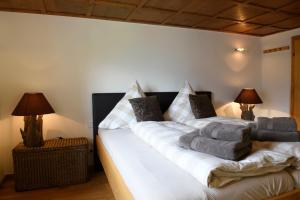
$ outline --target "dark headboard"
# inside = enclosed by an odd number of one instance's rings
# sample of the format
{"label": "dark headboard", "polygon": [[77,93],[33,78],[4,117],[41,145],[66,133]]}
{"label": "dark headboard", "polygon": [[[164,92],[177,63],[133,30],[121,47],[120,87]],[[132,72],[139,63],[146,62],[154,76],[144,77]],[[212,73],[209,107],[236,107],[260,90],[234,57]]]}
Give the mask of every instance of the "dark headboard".
{"label": "dark headboard", "polygon": [[[95,165],[98,169],[100,168],[98,156],[97,155],[96,144],[95,140],[98,133],[98,126],[101,121],[107,116],[114,107],[124,95],[126,93],[93,93],[92,96],[93,118],[93,131],[94,153],[94,159]],[[178,93],[179,92],[149,92],[145,95],[150,96],[154,95],[158,97],[160,104],[162,112],[165,112],[168,108]],[[212,96],[212,93],[208,91],[202,91],[200,92],[195,92],[198,94],[203,94],[208,95],[211,100]]]}

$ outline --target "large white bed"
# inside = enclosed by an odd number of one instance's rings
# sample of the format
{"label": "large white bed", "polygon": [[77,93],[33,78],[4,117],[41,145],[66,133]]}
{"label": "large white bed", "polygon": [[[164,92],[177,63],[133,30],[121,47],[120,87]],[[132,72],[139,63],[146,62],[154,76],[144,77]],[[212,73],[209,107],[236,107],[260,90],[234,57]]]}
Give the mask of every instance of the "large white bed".
{"label": "large white bed", "polygon": [[209,188],[203,185],[190,175],[165,158],[159,153],[141,140],[137,136],[133,134],[128,127],[123,129],[107,130],[99,129],[98,135],[99,139],[105,148],[128,188],[134,199],[139,200],[203,200],[215,200],[219,199],[226,200],[251,200],[256,200],[269,198],[291,191],[295,188],[294,180],[299,180],[299,173],[293,171],[293,177],[286,171],[251,178],[247,178],[239,182],[233,183],[221,188]]}
{"label": "large white bed", "polygon": [[[93,119],[95,158],[95,163],[97,167],[103,166],[111,187],[117,200],[212,200],[210,199],[219,200],[246,200],[250,199],[257,200],[261,199],[276,200],[291,200],[300,199],[300,172],[292,169],[287,169],[279,172],[245,178],[239,181],[231,183],[219,188],[209,187],[204,184],[192,174],[173,160],[168,159],[163,152],[158,151],[157,146],[153,146],[132,128],[115,129],[111,130],[105,129],[98,129],[99,123],[106,118],[111,111],[124,95],[124,93],[97,93],[93,95]],[[161,108],[163,112],[168,108],[178,92],[154,92],[145,94],[148,96],[157,95]],[[195,92],[198,94],[208,95],[211,99],[211,92]],[[187,126],[201,126],[204,124],[196,122]],[[203,162],[198,157],[198,164]],[[230,123],[235,120],[229,119]],[[283,150],[286,151],[285,144]],[[281,165],[284,168],[288,166]]]}

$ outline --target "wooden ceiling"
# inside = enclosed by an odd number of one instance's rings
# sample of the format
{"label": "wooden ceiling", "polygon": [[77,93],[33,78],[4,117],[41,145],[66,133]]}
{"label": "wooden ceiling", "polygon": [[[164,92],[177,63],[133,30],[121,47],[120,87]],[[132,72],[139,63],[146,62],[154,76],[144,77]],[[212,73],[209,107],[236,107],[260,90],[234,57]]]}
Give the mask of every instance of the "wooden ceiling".
{"label": "wooden ceiling", "polygon": [[210,30],[247,34],[259,36],[263,36],[300,27],[300,0],[0,0],[0,10],[6,11],[35,13],[93,18],[141,23],[165,25]]}

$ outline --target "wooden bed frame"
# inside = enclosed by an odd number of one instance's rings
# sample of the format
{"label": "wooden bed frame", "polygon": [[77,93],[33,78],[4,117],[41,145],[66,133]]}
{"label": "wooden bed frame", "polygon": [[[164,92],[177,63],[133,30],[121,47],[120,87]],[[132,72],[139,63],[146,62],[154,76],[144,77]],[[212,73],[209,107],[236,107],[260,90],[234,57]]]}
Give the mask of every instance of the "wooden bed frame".
{"label": "wooden bed frame", "polygon": [[116,200],[134,200],[133,196],[132,195],[124,181],[122,177],[104,146],[99,136],[96,136],[97,150],[100,159],[106,175]]}
{"label": "wooden bed frame", "polygon": [[[94,145],[94,158],[95,164],[97,169],[104,169],[106,175],[113,192],[116,200],[134,200],[132,195],[122,177],[120,173],[114,163],[109,154],[106,150],[98,134],[98,125],[113,108],[119,100],[123,97],[124,93],[98,93],[93,95],[93,111]],[[145,95],[157,95],[159,99],[162,109],[162,111],[165,111],[175,97],[177,93],[173,92],[159,92],[157,93],[148,93]],[[270,198],[267,200],[300,200],[300,188],[299,188],[275,197]],[[211,92],[196,92],[198,93],[207,94],[211,99]],[[101,165],[100,161],[101,159]]]}

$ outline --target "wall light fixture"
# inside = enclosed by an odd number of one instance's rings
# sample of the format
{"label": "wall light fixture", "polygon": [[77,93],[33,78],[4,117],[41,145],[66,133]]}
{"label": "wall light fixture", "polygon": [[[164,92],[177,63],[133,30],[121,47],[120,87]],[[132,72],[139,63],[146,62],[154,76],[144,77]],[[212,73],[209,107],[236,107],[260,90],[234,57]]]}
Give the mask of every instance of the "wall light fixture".
{"label": "wall light fixture", "polygon": [[246,51],[246,49],[241,47],[237,48],[235,48],[234,51],[241,52],[242,53]]}

